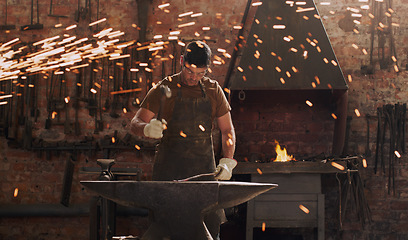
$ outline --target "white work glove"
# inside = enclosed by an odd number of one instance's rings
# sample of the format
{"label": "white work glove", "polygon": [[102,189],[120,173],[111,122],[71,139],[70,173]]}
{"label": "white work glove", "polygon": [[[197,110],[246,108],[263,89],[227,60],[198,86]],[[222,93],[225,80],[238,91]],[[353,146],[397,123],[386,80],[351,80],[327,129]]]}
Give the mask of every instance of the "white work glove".
{"label": "white work glove", "polygon": [[218,165],[216,169],[216,174],[215,179],[218,180],[230,180],[232,176],[232,172],[235,167],[236,167],[237,163],[237,161],[233,159],[229,158],[221,158]]}
{"label": "white work glove", "polygon": [[151,119],[150,123],[149,123],[145,126],[143,131],[145,136],[151,138],[155,139],[159,139],[163,137],[163,131],[165,128],[164,124],[167,124],[165,120],[160,121],[156,119]]}

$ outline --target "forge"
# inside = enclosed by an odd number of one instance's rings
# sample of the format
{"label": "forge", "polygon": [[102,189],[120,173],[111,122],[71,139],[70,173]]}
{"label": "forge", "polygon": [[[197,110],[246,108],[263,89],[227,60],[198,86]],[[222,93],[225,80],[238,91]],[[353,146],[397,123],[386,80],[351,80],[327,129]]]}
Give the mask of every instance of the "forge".
{"label": "forge", "polygon": [[255,197],[276,187],[278,184],[262,183],[207,181],[189,181],[183,182],[161,181],[81,181],[81,184],[100,195],[115,202],[125,206],[132,206],[146,208],[151,211],[153,219],[149,228],[142,238],[144,240],[159,240],[166,239],[189,240],[193,239],[198,240],[210,240],[214,239],[210,235],[203,221],[203,216],[208,212],[226,208],[232,207],[245,202]]}

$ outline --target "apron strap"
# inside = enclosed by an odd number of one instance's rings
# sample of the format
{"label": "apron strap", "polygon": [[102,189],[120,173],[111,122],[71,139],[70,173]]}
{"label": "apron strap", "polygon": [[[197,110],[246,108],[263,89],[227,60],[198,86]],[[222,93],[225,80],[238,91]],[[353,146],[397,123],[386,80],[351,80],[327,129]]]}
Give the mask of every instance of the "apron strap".
{"label": "apron strap", "polygon": [[205,87],[201,80],[200,79],[199,84],[202,94],[202,97],[205,98],[206,98],[206,94]]}
{"label": "apron strap", "polygon": [[[200,80],[198,84],[201,90],[202,94],[202,98],[206,98],[207,97],[205,87],[201,80]],[[180,85],[180,87],[178,89],[178,95],[177,93],[178,99],[180,99],[182,98],[182,89],[181,85],[182,86],[180,80],[178,82]]]}

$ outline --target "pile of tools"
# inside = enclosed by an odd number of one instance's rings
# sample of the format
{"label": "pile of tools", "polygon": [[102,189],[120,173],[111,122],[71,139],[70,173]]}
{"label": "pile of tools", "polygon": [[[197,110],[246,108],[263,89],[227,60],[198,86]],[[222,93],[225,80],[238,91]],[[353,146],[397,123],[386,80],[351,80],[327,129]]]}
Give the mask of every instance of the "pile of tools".
{"label": "pile of tools", "polygon": [[[391,190],[395,196],[395,168],[396,160],[400,157],[401,153],[405,153],[405,132],[406,110],[406,104],[399,104],[389,104],[377,109],[377,114],[378,122],[376,144],[376,148],[374,172],[377,173],[378,167],[380,167],[383,174],[386,175],[388,169],[388,194],[391,194]],[[386,156],[388,152],[388,158]]]}

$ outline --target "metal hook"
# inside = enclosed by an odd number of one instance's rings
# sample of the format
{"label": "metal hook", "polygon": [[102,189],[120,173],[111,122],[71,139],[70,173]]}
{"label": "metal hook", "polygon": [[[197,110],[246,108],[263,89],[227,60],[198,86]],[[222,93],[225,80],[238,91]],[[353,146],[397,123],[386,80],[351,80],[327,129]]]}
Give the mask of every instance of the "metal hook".
{"label": "metal hook", "polygon": [[243,100],[241,101],[245,100],[246,96],[245,92],[242,90],[241,90],[238,95],[239,100]]}

